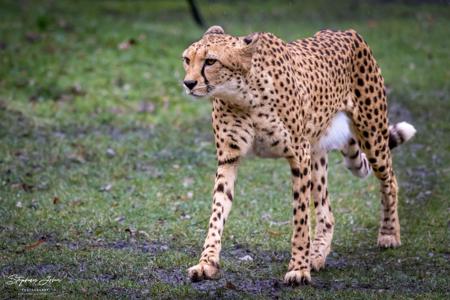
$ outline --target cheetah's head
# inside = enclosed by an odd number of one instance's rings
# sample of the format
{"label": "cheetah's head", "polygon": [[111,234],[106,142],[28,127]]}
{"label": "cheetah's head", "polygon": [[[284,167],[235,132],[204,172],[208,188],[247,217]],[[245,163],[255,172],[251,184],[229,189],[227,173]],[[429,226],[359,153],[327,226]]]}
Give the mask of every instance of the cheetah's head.
{"label": "cheetah's head", "polygon": [[219,97],[225,100],[231,98],[236,99],[244,88],[245,82],[245,78],[251,67],[252,56],[255,51],[258,34],[255,33],[245,37],[235,37],[224,33],[224,30],[219,26],[211,26],[204,34],[202,39],[189,46],[182,54],[186,74],[183,82],[187,93],[193,96],[200,97]]}

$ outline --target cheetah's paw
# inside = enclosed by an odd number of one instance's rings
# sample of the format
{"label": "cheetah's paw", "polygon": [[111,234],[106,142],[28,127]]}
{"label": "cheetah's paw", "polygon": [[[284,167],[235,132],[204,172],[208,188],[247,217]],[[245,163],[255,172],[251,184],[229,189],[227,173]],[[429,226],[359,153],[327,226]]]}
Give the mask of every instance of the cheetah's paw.
{"label": "cheetah's paw", "polygon": [[385,235],[379,234],[377,243],[379,247],[384,248],[395,248],[400,246],[401,244],[400,237],[395,235]]}
{"label": "cheetah's paw", "polygon": [[311,268],[316,271],[318,271],[323,268],[325,267],[325,265],[326,257],[325,257],[320,253],[313,253],[311,256]]}
{"label": "cheetah's paw", "polygon": [[325,267],[326,259],[326,258],[330,252],[330,246],[331,240],[330,242],[325,245],[324,245],[320,243],[314,243],[313,246],[313,250],[311,254],[311,268],[316,271],[318,271],[323,268]]}
{"label": "cheetah's paw", "polygon": [[312,281],[311,280],[310,272],[306,270],[295,270],[287,272],[284,278],[284,283],[288,285],[293,285],[308,284]]}
{"label": "cheetah's paw", "polygon": [[200,281],[206,279],[217,279],[219,276],[219,268],[218,264],[214,263],[214,264],[202,262],[188,269],[188,277],[189,277],[191,281],[195,282]]}

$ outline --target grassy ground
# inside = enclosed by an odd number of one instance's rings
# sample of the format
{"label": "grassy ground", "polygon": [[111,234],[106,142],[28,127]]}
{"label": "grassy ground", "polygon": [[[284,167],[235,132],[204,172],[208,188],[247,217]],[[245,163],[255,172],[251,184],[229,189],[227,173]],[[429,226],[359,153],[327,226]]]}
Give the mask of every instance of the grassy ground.
{"label": "grassy ground", "polygon": [[[252,159],[245,161],[240,169],[234,205],[224,236],[221,280],[191,283],[186,279],[186,269],[197,261],[206,231],[216,162],[209,120],[210,104],[206,101],[194,101],[184,96],[180,84],[183,74],[180,56],[185,47],[203,34],[193,24],[184,1],[84,2],[74,5],[67,1],[0,1],[0,241],[0,294],[2,299],[21,296],[85,298],[202,298],[302,298],[444,299],[449,297],[450,252],[449,248],[450,140],[449,58],[450,10],[447,5],[357,4],[352,0],[338,6],[323,1],[253,4],[199,1],[209,24],[220,24],[235,35],[256,31],[270,31],[287,40],[309,36],[321,28],[356,29],[366,38],[383,70],[388,85],[392,121],[408,120],[418,128],[417,138],[395,151],[395,164],[400,185],[400,210],[403,246],[399,249],[382,251],[376,248],[379,207],[378,185],[373,177],[363,181],[354,178],[344,169],[340,155],[332,154],[330,160],[330,193],[337,223],[333,245],[326,269],[314,274],[312,286],[298,288],[284,287],[281,280],[286,270],[289,257],[290,179],[288,166],[284,161]],[[44,285],[50,292],[26,294],[23,287],[36,288],[36,283],[8,285],[13,274],[36,279],[52,278],[62,280]],[[240,261],[244,255],[250,255],[254,261]]]}

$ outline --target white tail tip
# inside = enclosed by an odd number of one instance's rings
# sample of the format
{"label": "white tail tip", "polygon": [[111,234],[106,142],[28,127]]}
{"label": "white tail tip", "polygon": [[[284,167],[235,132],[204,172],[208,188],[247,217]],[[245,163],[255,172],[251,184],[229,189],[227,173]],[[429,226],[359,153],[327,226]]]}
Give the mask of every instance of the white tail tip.
{"label": "white tail tip", "polygon": [[401,135],[403,137],[404,141],[405,142],[412,138],[415,134],[416,133],[416,129],[410,124],[406,122],[399,122],[401,123],[397,123],[395,127],[396,127],[397,130]]}

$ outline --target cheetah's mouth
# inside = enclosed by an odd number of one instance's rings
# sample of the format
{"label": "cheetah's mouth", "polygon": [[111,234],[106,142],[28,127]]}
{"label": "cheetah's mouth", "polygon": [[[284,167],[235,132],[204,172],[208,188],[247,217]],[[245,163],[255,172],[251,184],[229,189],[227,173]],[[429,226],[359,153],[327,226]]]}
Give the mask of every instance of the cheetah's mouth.
{"label": "cheetah's mouth", "polygon": [[214,88],[214,87],[209,85],[205,85],[203,86],[197,87],[191,90],[187,90],[187,92],[188,94],[197,98],[208,96],[210,93]]}
{"label": "cheetah's mouth", "polygon": [[199,98],[206,96],[206,94],[197,94],[191,91],[189,94],[190,95],[194,97]]}

